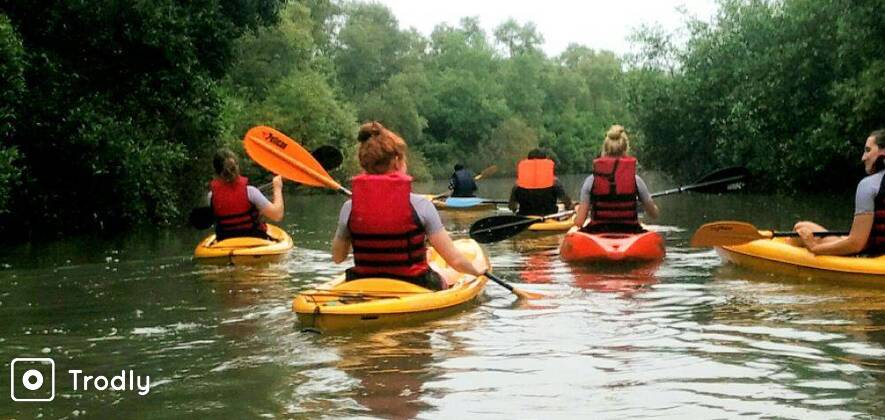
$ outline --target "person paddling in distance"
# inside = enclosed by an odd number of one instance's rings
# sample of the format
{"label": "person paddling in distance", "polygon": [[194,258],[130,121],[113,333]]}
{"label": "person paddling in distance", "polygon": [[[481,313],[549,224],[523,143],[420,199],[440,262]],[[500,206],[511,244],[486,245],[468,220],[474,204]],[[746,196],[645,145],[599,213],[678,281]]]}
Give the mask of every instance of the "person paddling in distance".
{"label": "person paddling in distance", "polygon": [[477,190],[477,185],[475,181],[474,174],[461,163],[454,165],[454,171],[450,178],[449,189],[452,191],[451,197],[475,197],[475,193]]}
{"label": "person paddling in distance", "polygon": [[809,221],[800,221],[795,224],[794,229],[800,236],[799,240],[791,240],[796,245],[805,247],[812,253],[822,255],[849,255],[861,253],[880,254],[885,252],[885,187],[885,162],[885,128],[871,132],[865,141],[862,159],[867,176],[860,181],[856,189],[854,219],[848,236],[827,236],[819,237],[813,236],[813,232],[828,231],[822,225]]}
{"label": "person paddling in distance", "polygon": [[[608,131],[602,145],[602,156],[593,161],[593,174],[587,177],[580,191],[580,204],[576,210],[575,225],[587,233],[602,232],[639,232],[643,231],[638,219],[637,203],[641,203],[647,215],[653,219],[658,217],[660,211],[652,198],[644,181],[636,173],[636,159],[629,156],[629,139],[622,125],[612,125]],[[591,217],[589,224],[585,225],[589,213]]]}
{"label": "person paddling in distance", "polygon": [[249,237],[268,238],[266,225],[260,219],[261,215],[273,221],[282,221],[284,214],[284,202],[282,192],[282,178],[278,175],[273,178],[273,200],[269,201],[256,187],[248,184],[248,179],[240,175],[237,156],[231,151],[227,149],[219,149],[214,156],[213,161],[215,176],[210,183],[210,190],[208,197],[214,218],[215,224],[216,239],[221,240],[233,237]]}
{"label": "person paddling in distance", "polygon": [[352,199],[345,202],[340,211],[338,225],[332,243],[332,258],[335,263],[343,262],[353,247],[355,265],[346,272],[347,280],[371,277],[396,278],[434,290],[446,289],[449,285],[428,266],[425,240],[429,242],[452,268],[460,272],[478,276],[483,274],[486,267],[476,267],[459,253],[442,223],[438,212],[428,199],[411,192],[411,177],[407,175],[406,142],[376,121],[361,125],[357,139],[360,143],[358,157],[363,172],[352,179]]}
{"label": "person paddling in distance", "polygon": [[572,201],[555,175],[555,163],[544,150],[537,148],[529,152],[526,159],[521,160],[517,167],[517,184],[512,188],[508,205],[511,211],[521,216],[543,216],[558,212],[557,200],[562,201],[566,209],[573,209]]}

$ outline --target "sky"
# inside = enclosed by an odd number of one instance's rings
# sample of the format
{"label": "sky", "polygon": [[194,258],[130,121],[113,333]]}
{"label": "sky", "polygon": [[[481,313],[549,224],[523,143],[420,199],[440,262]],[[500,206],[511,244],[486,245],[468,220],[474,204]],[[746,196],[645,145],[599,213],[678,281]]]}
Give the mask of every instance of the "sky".
{"label": "sky", "polygon": [[621,55],[630,51],[630,45],[626,38],[632,29],[643,24],[659,24],[669,32],[684,27],[685,16],[676,9],[683,8],[689,15],[709,22],[715,15],[717,9],[716,0],[486,0],[373,0],[390,8],[398,20],[401,29],[413,27],[425,35],[429,35],[437,24],[444,23],[456,26],[461,18],[467,16],[478,16],[483,27],[490,37],[494,28],[511,17],[521,24],[533,22],[546,41],[542,48],[548,56],[558,55],[571,43],[578,43],[597,50],[605,49]]}

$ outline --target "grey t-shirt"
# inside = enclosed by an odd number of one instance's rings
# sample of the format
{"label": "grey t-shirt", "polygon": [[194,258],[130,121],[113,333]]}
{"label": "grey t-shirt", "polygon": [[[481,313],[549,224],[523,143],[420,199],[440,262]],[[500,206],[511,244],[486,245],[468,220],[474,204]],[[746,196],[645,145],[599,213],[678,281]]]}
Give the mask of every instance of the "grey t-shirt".
{"label": "grey t-shirt", "polygon": [[880,171],[875,174],[867,176],[860,181],[856,189],[855,204],[855,215],[869,213],[873,213],[875,209],[875,198],[879,191],[883,176],[885,176],[885,171]]}
{"label": "grey t-shirt", "polygon": [[[263,210],[267,206],[272,203],[261,193],[261,191],[257,188],[248,184],[247,189],[247,194],[249,202],[253,204],[259,211]],[[207,201],[211,203],[212,192],[207,193]]]}
{"label": "grey t-shirt", "polygon": [[[647,186],[642,179],[642,178],[637,175],[635,176],[639,200],[644,204],[651,204],[651,196]],[[591,192],[594,180],[594,175],[590,175],[586,179],[580,191],[580,201],[582,205],[589,205]]]}
{"label": "grey t-shirt", "polygon": [[[421,223],[424,226],[426,235],[431,235],[444,228],[439,213],[429,199],[413,193],[410,196],[410,203],[415,210]],[[350,233],[347,225],[350,217],[352,206],[352,201],[348,200],[342,206],[339,214],[339,218],[335,236],[338,239],[350,239]]]}

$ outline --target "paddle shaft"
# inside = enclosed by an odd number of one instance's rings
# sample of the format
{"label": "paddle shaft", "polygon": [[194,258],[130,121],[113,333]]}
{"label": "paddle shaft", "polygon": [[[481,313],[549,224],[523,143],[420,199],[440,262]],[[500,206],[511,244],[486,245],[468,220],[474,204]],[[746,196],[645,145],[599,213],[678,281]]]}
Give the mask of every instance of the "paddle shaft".
{"label": "paddle shaft", "polygon": [[[839,236],[846,236],[851,233],[847,231],[820,231],[818,232],[812,232],[812,235],[816,237]],[[777,237],[798,237],[800,236],[798,232],[792,231],[787,232],[783,231],[770,231],[772,238]]]}
{"label": "paddle shaft", "polygon": [[733,182],[742,180],[745,176],[734,176],[730,177],[721,179],[683,186],[651,194],[651,198],[668,195],[678,193],[708,186],[721,184]]}
{"label": "paddle shaft", "polygon": [[489,272],[485,272],[484,275],[498,284],[504,287],[510,291],[514,293],[515,293],[515,289],[513,286],[499,278],[495,275]]}
{"label": "paddle shaft", "polygon": [[472,233],[475,234],[490,232],[495,230],[518,226],[525,225],[526,227],[536,223],[539,223],[549,219],[557,218],[571,215],[575,213],[574,209],[554,214],[543,216],[539,218],[528,217],[524,220],[513,222],[478,230]]}

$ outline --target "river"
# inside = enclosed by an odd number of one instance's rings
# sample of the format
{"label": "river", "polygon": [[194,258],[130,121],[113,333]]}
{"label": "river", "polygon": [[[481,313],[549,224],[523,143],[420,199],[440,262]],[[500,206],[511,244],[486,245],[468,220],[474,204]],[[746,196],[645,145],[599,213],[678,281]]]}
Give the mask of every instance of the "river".
{"label": "river", "polygon": [[[186,228],[142,230],[111,238],[86,237],[0,248],[0,358],[4,367],[0,381],[0,418],[131,417],[295,418],[348,417],[383,418],[700,418],[770,417],[785,418],[876,418],[885,413],[885,286],[848,284],[825,278],[791,278],[724,265],[713,250],[688,247],[688,239],[701,223],[716,220],[745,220],[765,228],[788,229],[798,219],[817,220],[835,229],[848,229],[853,205],[851,193],[789,197],[759,194],[708,195],[685,193],[657,199],[663,217],[648,226],[666,235],[668,255],[660,265],[627,270],[574,267],[558,260],[559,235],[518,238],[484,246],[497,273],[522,289],[549,294],[545,300],[521,301],[495,283],[489,283],[480,302],[462,312],[420,324],[377,330],[327,334],[303,333],[290,307],[293,295],[342,271],[330,263],[329,242],[343,196],[305,195],[287,183],[287,215],[282,225],[295,239],[296,249],[280,263],[254,267],[215,267],[195,264],[191,259],[194,246],[205,233]],[[55,365],[55,399],[50,402],[12,402],[10,378],[12,358],[53,358]],[[150,392],[74,390],[71,369],[109,378],[124,371],[150,379]],[[471,222],[492,212],[442,215],[454,237],[464,237]],[[483,196],[506,198],[513,179],[493,178],[479,184]],[[646,180],[653,191],[675,187],[669,180],[650,174]],[[568,191],[576,193],[583,176],[562,177]],[[416,191],[440,193],[444,183],[416,184]]]}

